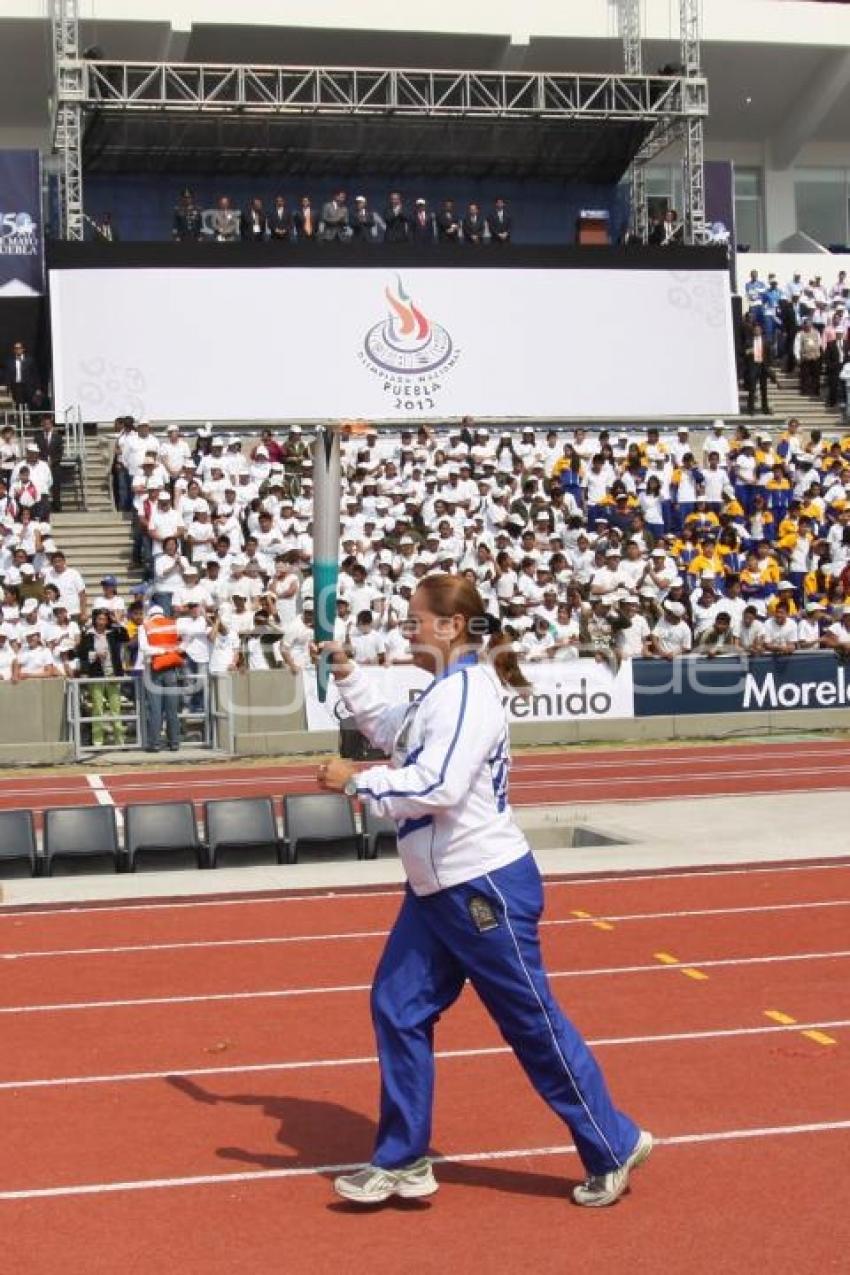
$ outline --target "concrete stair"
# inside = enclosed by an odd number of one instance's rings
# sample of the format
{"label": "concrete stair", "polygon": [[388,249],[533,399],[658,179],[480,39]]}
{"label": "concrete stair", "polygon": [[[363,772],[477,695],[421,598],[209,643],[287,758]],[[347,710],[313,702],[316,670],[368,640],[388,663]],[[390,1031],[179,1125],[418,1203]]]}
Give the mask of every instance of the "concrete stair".
{"label": "concrete stair", "polygon": [[[771,410],[771,417],[761,417],[758,408],[758,394],[756,398],[756,415],[752,420],[763,419],[771,431],[776,428],[778,417],[781,422],[793,417],[800,419],[802,432],[807,436],[812,429],[819,429],[826,435],[844,435],[848,429],[843,420],[840,408],[827,408],[823,398],[817,399],[800,396],[798,388],[798,373],[787,374],[777,369],[778,385],[768,384],[768,399]],[[747,394],[743,392],[740,399],[742,414],[747,421],[746,408]]]}
{"label": "concrete stair", "polygon": [[95,512],[81,513],[60,513],[53,516],[52,522],[54,539],[67,556],[69,564],[82,573],[90,596],[99,591],[100,582],[104,575],[114,574],[119,582],[119,591],[125,598],[130,585],[141,582],[141,570],[131,565],[131,524],[128,516],[112,512]]}
{"label": "concrete stair", "polygon": [[68,562],[82,573],[90,597],[99,592],[102,576],[109,574],[115,575],[119,583],[119,592],[126,597],[130,585],[141,582],[141,571],[131,564],[132,538],[130,517],[114,510],[110,477],[110,440],[98,434],[86,434],[85,511],[55,513],[52,518],[53,536],[58,546],[66,553]]}
{"label": "concrete stair", "polygon": [[85,435],[86,460],[85,493],[86,511],[91,514],[106,514],[110,515],[115,513],[113,501],[110,470],[111,460],[111,436],[104,437],[100,432]]}

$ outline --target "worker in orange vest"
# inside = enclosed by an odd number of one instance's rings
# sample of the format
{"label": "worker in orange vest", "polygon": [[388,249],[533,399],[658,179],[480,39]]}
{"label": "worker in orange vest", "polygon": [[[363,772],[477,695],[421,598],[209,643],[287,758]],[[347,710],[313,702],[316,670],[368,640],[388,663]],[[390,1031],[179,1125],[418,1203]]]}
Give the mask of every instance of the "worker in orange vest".
{"label": "worker in orange vest", "polygon": [[180,730],[179,711],[183,692],[178,675],[185,658],[180,649],[180,637],[175,619],[165,615],[162,607],[155,605],[149,609],[147,617],[139,630],[139,648],[144,660],[144,693],[145,749],[149,752],[160,752],[163,721],[164,717],[168,747],[172,752],[179,749]]}

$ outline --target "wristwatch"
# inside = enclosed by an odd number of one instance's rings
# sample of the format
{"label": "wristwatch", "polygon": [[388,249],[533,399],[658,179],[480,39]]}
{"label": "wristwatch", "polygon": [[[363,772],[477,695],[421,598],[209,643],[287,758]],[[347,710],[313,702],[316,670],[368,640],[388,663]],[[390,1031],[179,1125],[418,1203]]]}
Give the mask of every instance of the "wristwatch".
{"label": "wristwatch", "polygon": [[343,791],[346,796],[353,798],[357,796],[358,792],[356,779],[353,775],[346,782],[343,788]]}

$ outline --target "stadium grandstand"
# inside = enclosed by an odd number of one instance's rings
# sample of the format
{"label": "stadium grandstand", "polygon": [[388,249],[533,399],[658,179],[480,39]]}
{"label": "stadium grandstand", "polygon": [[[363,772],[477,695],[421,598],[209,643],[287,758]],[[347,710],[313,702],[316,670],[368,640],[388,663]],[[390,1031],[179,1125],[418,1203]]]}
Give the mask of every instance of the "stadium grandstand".
{"label": "stadium grandstand", "polygon": [[[838,1267],[850,1237],[845,1219],[822,1222],[848,1132],[844,1007],[850,766],[850,6],[834,0],[594,0],[391,13],[387,6],[204,1],[24,0],[0,6],[0,908],[11,1044],[0,1099],[10,1105],[0,1196],[12,1215],[12,1268],[29,1274],[277,1269],[284,1221],[289,1270],[472,1268],[485,1224],[492,1270],[548,1269],[579,1204],[615,1203],[653,1144],[647,1133],[600,1169],[576,1137],[586,1176],[550,1112],[520,1092],[504,1049],[468,993],[440,1032],[441,1096],[428,1156],[368,1164],[378,1063],[387,1086],[386,955],[373,994],[379,1055],[372,1057],[365,994],[402,894],[440,901],[475,885],[461,912],[477,944],[510,939],[573,1095],[605,1142],[558,1027],[535,939],[516,938],[495,859],[507,821],[535,856],[546,883],[545,957],[628,1110],[645,1110],[659,1150],[600,1247],[580,1249],[588,1270],[633,1260],[637,1209],[647,1271],[713,1275],[751,1263],[753,1228],[774,1271]],[[442,936],[441,958],[474,986],[541,1094],[546,1085],[509,1030],[481,972]],[[485,702],[466,698],[471,666],[498,690],[503,734],[490,746]],[[432,1161],[447,1198],[355,1219],[356,1205],[435,1192]],[[456,725],[428,752],[446,683],[465,686]],[[427,1054],[437,1016],[409,991],[426,970],[398,966]]]}

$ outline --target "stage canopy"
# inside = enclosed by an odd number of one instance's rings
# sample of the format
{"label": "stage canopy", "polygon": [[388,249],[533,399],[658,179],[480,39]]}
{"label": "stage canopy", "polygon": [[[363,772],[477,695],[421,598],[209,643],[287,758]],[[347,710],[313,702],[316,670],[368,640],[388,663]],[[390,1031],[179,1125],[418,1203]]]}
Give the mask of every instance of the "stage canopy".
{"label": "stage canopy", "polygon": [[87,173],[159,172],[221,174],[331,174],[384,173],[400,178],[407,174],[553,179],[600,184],[618,183],[653,126],[653,120],[580,118],[571,120],[542,119],[365,117],[338,115],[265,117],[246,119],[231,115],[148,114],[128,115],[95,111],[89,115],[84,142],[84,165]]}

